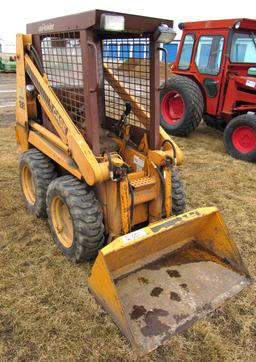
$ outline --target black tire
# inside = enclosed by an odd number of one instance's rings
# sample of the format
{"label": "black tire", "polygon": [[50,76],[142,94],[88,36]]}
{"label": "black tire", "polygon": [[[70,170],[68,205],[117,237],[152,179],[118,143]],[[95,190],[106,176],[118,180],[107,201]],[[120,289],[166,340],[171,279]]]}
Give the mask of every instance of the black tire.
{"label": "black tire", "polygon": [[[54,162],[41,152],[34,148],[23,153],[20,158],[19,163],[19,167],[20,183],[23,199],[26,207],[39,217],[47,217],[46,208],[46,197],[47,189],[52,180],[57,177],[57,173],[56,168]],[[27,187],[27,183],[24,177],[24,172],[28,172],[31,176],[34,187],[33,198],[28,196]]]}
{"label": "black tire", "polygon": [[182,182],[180,179],[178,172],[176,170],[172,170],[172,214],[174,215],[178,215],[184,212],[186,206],[186,202],[184,190]]}
{"label": "black tire", "polygon": [[[195,130],[199,125],[201,121],[204,109],[204,101],[202,93],[198,85],[194,81],[189,78],[182,76],[175,75],[170,78],[167,83],[166,87],[161,91],[160,95],[161,113],[160,122],[162,127],[170,134],[177,136],[187,136]],[[184,113],[182,117],[178,122],[173,124],[169,123],[165,114],[163,110],[165,107],[165,102],[167,95],[172,92],[176,92],[182,97],[184,104]]]}
{"label": "black tire", "polygon": [[[103,215],[100,204],[96,198],[93,190],[84,183],[76,179],[70,175],[66,175],[56,179],[49,185],[47,193],[47,207],[48,219],[53,237],[56,244],[61,251],[75,261],[78,262],[95,258],[102,247],[104,243],[104,234]],[[61,200],[67,208],[71,219],[72,225],[73,235],[70,246],[65,246],[58,235],[55,226],[54,219],[52,213],[52,204],[56,198]]]}
{"label": "black tire", "polygon": [[226,122],[224,120],[218,119],[214,117],[207,114],[204,114],[203,117],[204,123],[209,127],[218,130],[218,131],[223,132],[226,126]]}
{"label": "black tire", "polygon": [[[256,162],[256,114],[245,114],[236,117],[231,120],[226,127],[224,133],[224,142],[226,151],[233,157],[242,160],[250,162]],[[240,133],[242,129],[241,127],[248,130],[247,136],[243,134],[243,138],[246,136],[246,141],[241,140],[241,134],[239,139],[238,137],[238,128],[240,128]],[[248,142],[248,136],[249,138],[249,145]],[[245,146],[248,145],[248,147]]]}

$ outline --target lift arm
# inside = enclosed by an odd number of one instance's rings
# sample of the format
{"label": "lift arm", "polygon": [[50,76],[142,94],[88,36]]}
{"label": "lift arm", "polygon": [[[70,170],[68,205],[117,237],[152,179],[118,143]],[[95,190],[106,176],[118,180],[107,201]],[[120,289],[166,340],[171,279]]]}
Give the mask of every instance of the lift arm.
{"label": "lift arm", "polygon": [[[77,165],[80,172],[85,181],[90,185],[109,179],[109,175],[108,162],[99,163],[82,135],[73,122],[48,83],[47,79],[41,75],[29,55],[24,53],[24,36],[19,34],[17,37],[17,42],[22,42],[22,44],[17,45],[17,49],[21,49],[21,54],[18,54],[18,58],[20,62],[17,67],[24,67],[25,72],[23,70],[22,84],[17,84],[17,89],[22,86],[23,90],[23,94],[26,94],[25,83],[25,73],[28,74],[38,93],[38,99],[42,107],[58,134],[63,143],[67,146],[69,155],[70,155]],[[22,106],[17,101],[17,107]],[[22,69],[18,69],[17,71],[22,71]],[[24,116],[28,116],[24,112]]]}

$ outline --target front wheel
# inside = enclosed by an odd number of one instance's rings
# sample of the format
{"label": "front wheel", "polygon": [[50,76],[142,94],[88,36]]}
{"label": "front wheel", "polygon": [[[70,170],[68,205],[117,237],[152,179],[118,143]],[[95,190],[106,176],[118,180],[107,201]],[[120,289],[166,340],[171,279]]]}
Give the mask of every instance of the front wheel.
{"label": "front wheel", "polygon": [[69,175],[56,178],[49,186],[47,192],[47,207],[48,219],[53,237],[56,244],[61,251],[75,261],[78,262],[95,258],[102,247],[104,243],[104,235],[103,214],[99,203],[92,189],[88,187],[85,183],[80,181]]}
{"label": "front wheel", "polygon": [[174,215],[178,215],[184,212],[185,210],[186,205],[186,201],[185,194],[182,182],[177,171],[173,170],[172,171],[172,176],[171,180],[172,186],[172,214]]}
{"label": "front wheel", "polygon": [[160,96],[161,112],[160,122],[162,127],[170,134],[177,136],[186,136],[188,135],[197,128],[201,121],[204,109],[204,102],[201,90],[194,81],[184,76],[179,76],[175,75],[170,78],[167,83],[165,88],[161,92]]}
{"label": "front wheel", "polygon": [[[172,169],[171,172],[171,195],[172,213],[171,211],[172,216],[181,214],[185,212],[186,204],[186,198],[182,181],[177,170]],[[162,217],[165,218],[166,216],[165,209],[163,205],[163,210]]]}
{"label": "front wheel", "polygon": [[224,142],[226,150],[229,154],[235,158],[246,161],[251,162],[256,162],[256,114],[245,114],[235,117],[226,127],[224,133]]}

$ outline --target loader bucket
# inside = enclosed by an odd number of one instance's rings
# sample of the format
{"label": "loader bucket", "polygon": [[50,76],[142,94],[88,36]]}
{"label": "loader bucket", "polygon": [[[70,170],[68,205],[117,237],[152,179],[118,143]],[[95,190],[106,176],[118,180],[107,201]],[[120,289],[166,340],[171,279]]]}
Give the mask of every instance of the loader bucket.
{"label": "loader bucket", "polygon": [[140,354],[144,354],[156,348],[175,334],[188,328],[197,320],[217,307],[250,284],[250,278],[237,249],[230,237],[228,231],[220,214],[216,208],[201,208],[181,215],[163,220],[131,233],[118,238],[99,252],[88,281],[90,290],[96,298],[111,315],[121,330],[127,337]]}

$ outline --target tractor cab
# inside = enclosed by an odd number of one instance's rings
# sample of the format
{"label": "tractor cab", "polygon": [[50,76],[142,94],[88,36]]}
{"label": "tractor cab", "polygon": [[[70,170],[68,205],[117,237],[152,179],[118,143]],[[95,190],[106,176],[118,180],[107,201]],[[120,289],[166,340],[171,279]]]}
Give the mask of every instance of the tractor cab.
{"label": "tractor cab", "polygon": [[[234,157],[250,161],[255,161],[256,145],[255,117],[252,113],[256,112],[256,20],[246,19],[232,19],[228,20],[204,21],[178,24],[183,32],[178,54],[175,62],[170,68],[175,75],[186,77],[186,79],[177,77],[170,79],[161,97],[161,125],[171,134],[184,136],[192,132],[199,125],[202,116],[207,125],[223,131],[227,125],[234,117],[243,115],[249,112],[250,124],[246,123],[246,127],[239,131],[234,141],[229,139],[233,134],[233,129],[225,139],[226,150]],[[169,84],[175,82],[174,86]],[[241,125],[241,118],[238,123]],[[191,106],[191,96],[193,105]]]}

